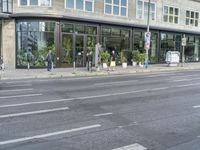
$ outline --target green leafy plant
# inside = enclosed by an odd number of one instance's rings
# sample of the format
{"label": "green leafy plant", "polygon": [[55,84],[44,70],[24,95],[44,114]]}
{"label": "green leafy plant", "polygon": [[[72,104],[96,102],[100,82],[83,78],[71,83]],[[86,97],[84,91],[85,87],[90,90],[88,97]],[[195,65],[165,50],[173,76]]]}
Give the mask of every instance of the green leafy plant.
{"label": "green leafy plant", "polygon": [[141,62],[141,64],[144,64],[145,58],[145,54],[144,53],[140,53],[139,56],[139,62]]}
{"label": "green leafy plant", "polygon": [[104,63],[108,63],[109,57],[110,59],[110,53],[109,55],[108,51],[101,51],[100,55],[101,57],[101,62]]}
{"label": "green leafy plant", "polygon": [[138,50],[134,50],[132,53],[132,61],[134,61],[138,63],[139,61],[139,59],[140,55],[139,57],[140,53]]}

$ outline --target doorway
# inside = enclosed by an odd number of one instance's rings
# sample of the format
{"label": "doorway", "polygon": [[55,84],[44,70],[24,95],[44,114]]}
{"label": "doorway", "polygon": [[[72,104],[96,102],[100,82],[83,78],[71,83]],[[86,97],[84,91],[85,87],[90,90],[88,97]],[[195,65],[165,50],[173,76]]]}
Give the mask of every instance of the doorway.
{"label": "doorway", "polygon": [[72,67],[73,65],[74,60],[75,62],[76,67],[82,67],[86,66],[86,62],[87,60],[86,56],[88,51],[92,51],[93,55],[95,51],[95,46],[97,42],[96,40],[97,40],[96,36],[89,35],[83,34],[69,34],[63,33],[62,32],[60,54],[58,51],[59,57],[60,67]]}

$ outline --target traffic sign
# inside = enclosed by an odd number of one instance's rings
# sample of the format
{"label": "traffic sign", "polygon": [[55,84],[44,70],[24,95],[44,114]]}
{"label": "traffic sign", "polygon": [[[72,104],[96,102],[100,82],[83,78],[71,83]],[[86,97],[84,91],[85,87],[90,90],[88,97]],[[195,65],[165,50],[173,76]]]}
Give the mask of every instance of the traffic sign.
{"label": "traffic sign", "polygon": [[184,37],[183,39],[182,37],[182,46],[186,46],[186,40],[188,40]]}

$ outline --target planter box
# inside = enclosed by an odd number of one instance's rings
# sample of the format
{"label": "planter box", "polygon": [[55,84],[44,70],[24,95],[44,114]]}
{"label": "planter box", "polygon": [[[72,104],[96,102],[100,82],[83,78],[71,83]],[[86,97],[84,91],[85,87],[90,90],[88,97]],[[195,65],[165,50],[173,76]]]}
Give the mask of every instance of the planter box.
{"label": "planter box", "polygon": [[122,68],[127,68],[127,63],[122,63]]}
{"label": "planter box", "polygon": [[104,69],[108,68],[107,63],[103,63],[103,67]]}

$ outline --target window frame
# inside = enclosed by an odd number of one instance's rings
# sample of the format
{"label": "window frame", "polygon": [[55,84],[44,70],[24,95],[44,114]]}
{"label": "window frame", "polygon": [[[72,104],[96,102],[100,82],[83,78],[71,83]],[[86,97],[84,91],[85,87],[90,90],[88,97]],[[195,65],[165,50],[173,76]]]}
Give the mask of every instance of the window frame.
{"label": "window frame", "polygon": [[[147,3],[149,2],[146,0],[136,0],[136,19],[140,19],[143,20],[145,19],[145,15],[144,15],[146,11],[145,11],[144,7],[145,9],[145,4],[144,6],[145,1]],[[155,7],[155,11],[151,11],[151,6],[150,6],[149,19],[152,21],[156,21],[157,19],[156,15],[157,17],[157,8],[156,4],[158,3],[154,2],[150,2],[150,5],[153,4]],[[142,3],[142,9],[137,9],[139,8],[138,5],[139,7],[138,2],[139,1],[143,2]],[[142,18],[140,18],[138,14],[138,10],[141,10],[142,12]],[[154,15],[154,19],[155,20],[151,19],[152,18],[151,15],[152,13],[156,14]]]}
{"label": "window frame", "polygon": [[[68,8],[67,5],[67,0],[64,0],[65,5],[65,9],[77,10],[87,12],[94,12],[94,0],[83,0],[83,9],[77,9],[76,6],[77,0],[74,0],[74,8]],[[86,2],[92,2],[92,11],[87,11],[86,8]]]}
{"label": "window frame", "polygon": [[42,0],[38,0],[38,5],[30,5],[30,0],[25,0],[27,1],[27,5],[21,5],[21,0],[18,0],[18,6],[23,7],[52,7],[52,0],[50,0],[50,5],[49,6],[45,6],[41,5],[41,1],[44,1]]}
{"label": "window frame", "polygon": [[[185,12],[185,24],[186,26],[193,27],[199,27],[199,18],[200,20],[199,15],[200,15],[199,11],[197,11],[186,9]],[[195,13],[194,14],[194,18],[191,18],[191,12]],[[189,19],[189,24],[187,25],[186,22],[187,19]],[[198,14],[198,18],[196,19],[195,17],[197,12]],[[187,17],[187,11],[189,11],[189,17]],[[195,25],[195,21],[197,21],[198,25],[197,26]],[[192,25],[190,21],[193,20],[194,21]]]}
{"label": "window frame", "polygon": [[[162,20],[164,23],[167,23],[179,25],[180,23],[180,7],[178,7],[170,5],[163,5],[163,11]],[[173,8],[174,13],[173,14],[173,22],[170,22],[169,19],[170,15],[171,17],[170,12],[170,8]],[[164,9],[165,10],[164,8],[167,7],[168,7],[168,12],[166,15],[165,13]],[[178,15],[175,15],[175,9],[178,9]],[[175,23],[175,17],[178,17],[178,23]],[[164,16],[167,15],[167,21],[164,21]]]}
{"label": "window frame", "polygon": [[[114,0],[111,0],[111,5],[110,3],[106,3],[106,0],[104,0],[104,13],[105,15],[109,15],[123,17],[128,17],[128,10],[129,12],[128,8],[128,4],[129,0],[126,0],[126,6],[122,6],[122,5],[121,1],[123,0],[119,0],[119,5],[115,4],[114,5]],[[110,5],[111,7],[111,15],[110,13],[106,13],[106,5]],[[115,6],[119,7],[119,15],[115,15],[114,12],[114,7],[117,7]],[[121,10],[122,8],[126,8],[126,16],[121,15]]]}

